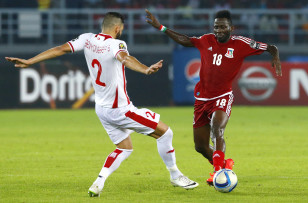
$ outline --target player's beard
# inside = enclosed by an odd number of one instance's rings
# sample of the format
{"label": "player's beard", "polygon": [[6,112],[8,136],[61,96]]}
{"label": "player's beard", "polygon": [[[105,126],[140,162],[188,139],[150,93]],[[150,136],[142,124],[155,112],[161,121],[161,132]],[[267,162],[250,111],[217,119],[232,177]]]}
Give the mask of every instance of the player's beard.
{"label": "player's beard", "polygon": [[116,39],[120,39],[121,35],[121,33],[120,32],[116,34]]}
{"label": "player's beard", "polygon": [[226,43],[230,38],[231,34],[231,32],[225,34],[221,37],[217,37],[216,35],[218,42],[222,43]]}

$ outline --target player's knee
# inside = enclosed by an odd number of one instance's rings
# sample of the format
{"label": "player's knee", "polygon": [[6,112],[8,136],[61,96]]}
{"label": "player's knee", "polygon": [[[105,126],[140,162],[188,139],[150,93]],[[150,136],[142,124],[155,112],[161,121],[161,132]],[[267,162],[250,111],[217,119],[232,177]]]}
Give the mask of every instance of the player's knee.
{"label": "player's knee", "polygon": [[122,151],[123,155],[125,156],[124,159],[128,158],[131,154],[133,151],[133,149],[126,149],[116,148],[121,151]]}
{"label": "player's knee", "polygon": [[172,129],[168,127],[168,128],[164,134],[162,135],[164,136],[168,136],[172,138],[173,137],[173,133]]}
{"label": "player's knee", "polygon": [[212,123],[211,132],[214,136],[214,137],[219,138],[223,138],[225,127],[223,126],[219,123],[214,122]]}
{"label": "player's knee", "polygon": [[205,146],[195,145],[195,150],[199,153],[203,154],[206,153],[206,147]]}
{"label": "player's knee", "polygon": [[156,138],[158,143],[166,142],[168,143],[172,143],[173,136],[173,132],[169,127],[168,129],[163,135],[158,137],[159,138]]}
{"label": "player's knee", "polygon": [[170,132],[170,130],[173,135],[173,132],[172,131],[169,127],[169,126],[164,123],[160,121],[159,122],[153,134],[156,135],[156,139],[158,137],[164,136],[163,135]]}

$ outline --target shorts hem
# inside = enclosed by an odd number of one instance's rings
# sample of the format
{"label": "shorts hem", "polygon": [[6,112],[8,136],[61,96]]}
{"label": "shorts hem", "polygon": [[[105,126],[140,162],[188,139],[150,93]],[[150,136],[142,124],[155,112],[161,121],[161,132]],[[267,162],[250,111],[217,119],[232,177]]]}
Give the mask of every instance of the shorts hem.
{"label": "shorts hem", "polygon": [[119,139],[116,141],[112,141],[115,145],[119,144],[121,142],[126,139],[129,135],[129,134],[123,138]]}
{"label": "shorts hem", "polygon": [[196,125],[193,125],[193,128],[199,128],[204,126],[210,123],[209,121],[208,123]]}

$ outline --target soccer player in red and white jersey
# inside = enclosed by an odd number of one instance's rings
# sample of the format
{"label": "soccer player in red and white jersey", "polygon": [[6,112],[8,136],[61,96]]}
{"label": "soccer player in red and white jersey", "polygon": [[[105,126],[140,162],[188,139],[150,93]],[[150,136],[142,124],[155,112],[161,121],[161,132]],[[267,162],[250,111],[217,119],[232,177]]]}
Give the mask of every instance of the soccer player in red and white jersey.
{"label": "soccer player in red and white jersey", "polygon": [[[227,10],[217,11],[214,22],[214,33],[206,34],[199,37],[190,37],[176,32],[160,24],[158,20],[146,9],[147,17],[147,22],[164,33],[178,43],[186,47],[196,47],[200,52],[201,58],[200,81],[196,84],[194,94],[195,98],[193,127],[195,147],[196,151],[202,154],[214,166],[214,172],[207,180],[208,185],[213,185],[213,179],[215,172],[223,168],[232,169],[234,164],[232,159],[225,160],[225,151],[226,149],[224,137],[224,132],[231,113],[231,109],[233,101],[232,86],[233,81],[240,69],[244,59],[248,56],[261,54],[265,51],[269,52],[272,56],[272,66],[275,68],[277,76],[281,76],[281,65],[278,50],[276,46],[264,43],[257,42],[251,39],[244,37],[230,35],[234,28],[232,25],[231,13]],[[210,137],[212,140],[213,146],[210,145]]]}
{"label": "soccer player in red and white jersey", "polygon": [[113,143],[116,145],[116,149],[107,157],[98,177],[90,188],[88,192],[90,196],[99,196],[103,189],[105,181],[133,151],[132,143],[130,135],[133,131],[153,137],[157,140],[157,145],[158,151],[165,164],[170,173],[170,180],[172,185],[188,189],[196,188],[198,184],[183,175],[176,165],[175,151],[172,145],[173,132],[166,124],[160,121],[160,115],[148,109],[138,109],[132,103],[127,94],[126,87],[125,67],[149,75],[158,71],[162,66],[162,60],[154,64],[149,67],[141,63],[134,57],[129,55],[126,43],[119,39],[124,28],[124,20],[123,16],[115,12],[110,12],[105,15],[102,25],[102,33],[97,34],[89,33],[82,34],[77,38],[57,47],[52,48],[35,56],[27,60],[16,58],[6,57],[6,60],[15,63],[15,67],[24,68],[39,62],[73,52],[84,51],[85,56],[95,92],[96,113]]}

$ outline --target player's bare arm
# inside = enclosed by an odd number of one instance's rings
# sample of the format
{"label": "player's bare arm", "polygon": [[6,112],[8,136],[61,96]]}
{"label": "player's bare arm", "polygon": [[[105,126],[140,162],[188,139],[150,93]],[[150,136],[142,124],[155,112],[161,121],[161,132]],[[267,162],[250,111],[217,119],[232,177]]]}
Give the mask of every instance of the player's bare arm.
{"label": "player's bare arm", "polygon": [[[192,47],[194,46],[190,40],[190,37],[187,36],[176,32],[168,28],[167,28],[165,32],[166,34],[176,42],[186,47]],[[160,29],[161,24],[160,23],[154,15],[146,9],[147,10],[145,10],[147,14],[146,17],[147,18],[146,22],[153,26],[154,28],[159,29]]]}
{"label": "player's bare arm", "polygon": [[5,57],[6,60],[10,62],[15,63],[15,67],[20,68],[26,68],[36,63],[43,61],[60,56],[71,52],[70,46],[66,43],[65,44],[55,47],[52,48],[41,53],[37,55],[32,58],[25,60],[27,59],[23,59],[11,57]]}
{"label": "player's bare arm", "polygon": [[125,52],[121,52],[117,55],[117,59],[125,66],[131,69],[132,70],[148,75],[155,73],[162,67],[163,60],[161,60],[154,64],[149,67],[145,65],[140,62],[134,57],[129,55]]}
{"label": "player's bare arm", "polygon": [[272,66],[276,71],[276,75],[278,76],[282,76],[281,63],[280,61],[278,48],[274,45],[272,45],[268,44],[267,49],[267,50],[272,56],[272,61],[271,59]]}

